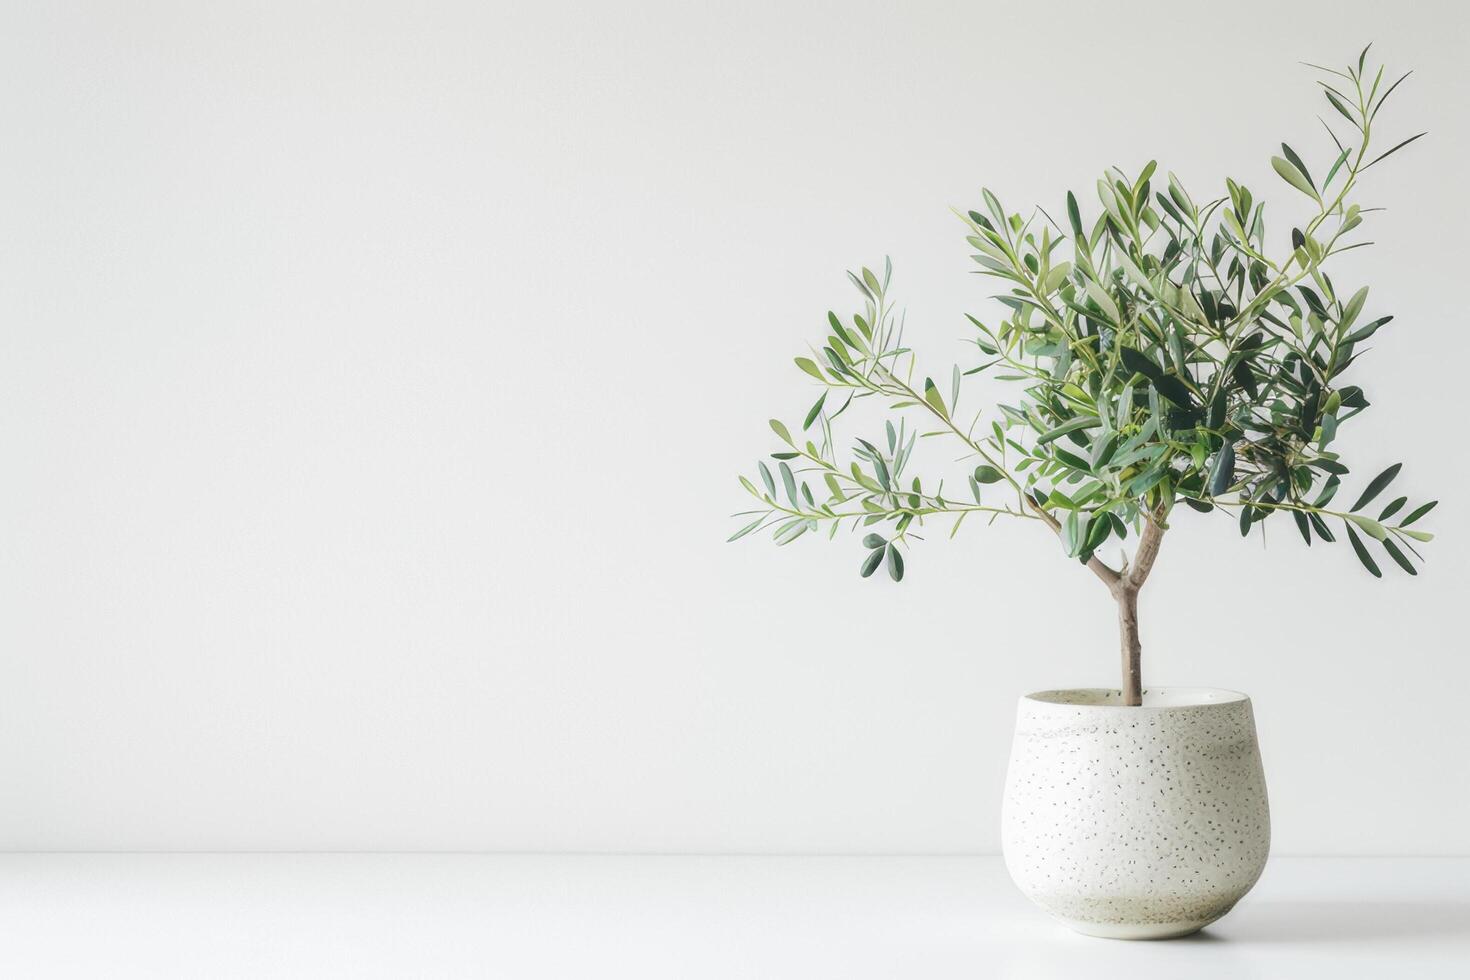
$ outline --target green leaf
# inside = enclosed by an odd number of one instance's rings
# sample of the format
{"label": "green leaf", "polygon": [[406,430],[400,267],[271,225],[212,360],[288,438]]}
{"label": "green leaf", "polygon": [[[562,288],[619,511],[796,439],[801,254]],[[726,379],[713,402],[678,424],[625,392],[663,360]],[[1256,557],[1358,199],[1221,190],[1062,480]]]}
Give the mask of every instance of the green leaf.
{"label": "green leaf", "polygon": [[783,461],[779,463],[779,470],[786,494],[793,508],[801,510],[793,474],[787,463]]}
{"label": "green leaf", "polygon": [[1362,564],[1376,577],[1381,578],[1382,572],[1352,527],[1351,523],[1343,522],[1352,546]]}
{"label": "green leaf", "polygon": [[1119,347],[1120,359],[1125,369],[1133,373],[1143,374],[1152,381],[1162,376],[1162,371],[1154,361],[1143,354],[1128,347]]}
{"label": "green leaf", "polygon": [[948,420],[948,413],[941,396],[932,380],[926,377],[924,385],[924,400],[942,417]]}
{"label": "green leaf", "polygon": [[1315,185],[1312,181],[1309,171],[1305,164],[1301,159],[1289,145],[1282,143],[1281,146],[1283,154],[1286,158],[1302,175],[1306,180],[1315,193]]}
{"label": "green leaf", "polygon": [[809,358],[803,357],[797,357],[794,362],[801,370],[819,380],[825,382],[826,380],[815,362]]}
{"label": "green leaf", "polygon": [[1393,560],[1405,571],[1411,575],[1417,575],[1417,570],[1393,540],[1389,539],[1384,539],[1382,543],[1385,549]]}
{"label": "green leaf", "polygon": [[1306,544],[1310,547],[1312,543],[1310,524],[1305,514],[1299,511],[1292,511],[1292,516]]}
{"label": "green leaf", "polygon": [[774,433],[789,445],[795,445],[785,425],[777,419],[770,419],[769,424]]}
{"label": "green leaf", "polygon": [[[1101,420],[1095,417],[1083,416],[1071,420],[1040,435],[1034,444],[1038,447],[1047,444],[1069,433],[1081,430],[1095,428],[1101,426]],[[981,482],[997,482],[994,480],[981,480]],[[977,479],[979,479],[979,470],[977,470]],[[997,471],[997,480],[999,476]]]}
{"label": "green leaf", "polygon": [[1427,134],[1427,132],[1422,132],[1401,142],[1382,154],[1375,158],[1360,170],[1360,173],[1386,158],[1398,150],[1414,142]]}
{"label": "green leaf", "polygon": [[1389,315],[1376,319],[1354,331],[1344,339],[1344,343],[1351,345],[1367,339],[1373,335],[1379,328],[1392,320],[1393,316]]}
{"label": "green leaf", "polygon": [[1414,523],[1432,510],[1437,504],[1437,500],[1432,500],[1420,506],[1413,511],[1401,522],[1400,527],[1406,527]]}
{"label": "green leaf", "polygon": [[1210,496],[1219,496],[1227,491],[1233,481],[1235,458],[1234,442],[1228,439],[1223,445],[1217,456],[1212,468],[1210,482]]}
{"label": "green leaf", "polygon": [[769,495],[774,499],[776,495],[775,485],[771,474],[764,462],[758,462],[758,467],[761,477]]}
{"label": "green leaf", "polygon": [[1406,73],[1391,85],[1378,100],[1370,115],[1370,120],[1375,117],[1384,104],[1397,87],[1412,74],[1412,71]]}
{"label": "green leaf", "polygon": [[884,557],[884,549],[880,548],[871,552],[864,561],[861,566],[860,571],[862,577],[866,578],[871,576],[881,563]]}
{"label": "green leaf", "polygon": [[888,573],[895,582],[901,581],[904,574],[904,561],[896,546],[890,543],[886,547]]}
{"label": "green leaf", "polygon": [[1396,463],[1389,467],[1377,476],[1370,482],[1356,502],[1349,510],[1358,511],[1386,488],[1397,475],[1401,468],[1402,463]]}
{"label": "green leaf", "polygon": [[1386,540],[1388,532],[1386,528],[1378,522],[1365,516],[1350,513],[1346,518],[1376,540],[1381,541]]}
{"label": "green leaf", "polygon": [[872,549],[883,547],[886,543],[886,539],[875,533],[870,533],[863,538],[862,542],[863,546]]}
{"label": "green leaf", "polygon": [[1003,479],[1003,474],[996,468],[987,464],[983,464],[976,467],[973,474],[973,478],[977,483],[984,484],[991,484],[999,482]]}
{"label": "green leaf", "polygon": [[728,538],[726,543],[732,542],[750,533],[758,528],[765,520],[767,515],[764,515],[737,531]]}
{"label": "green leaf", "polygon": [[1345,104],[1330,90],[1326,90],[1324,93],[1327,99],[1334,108],[1356,128],[1361,128],[1357,119]]}
{"label": "green leaf", "polygon": [[778,546],[783,546],[795,540],[811,528],[809,523],[802,519],[796,519],[784,525],[776,532],[774,540]]}
{"label": "green leaf", "polygon": [[1408,498],[1405,496],[1400,496],[1388,504],[1381,512],[1378,518],[1379,521],[1384,521],[1400,510],[1407,502]]}
{"label": "green leaf", "polygon": [[1302,172],[1297,169],[1292,163],[1280,157],[1273,156],[1270,161],[1274,169],[1284,180],[1303,193],[1320,202],[1320,199],[1311,183]]}
{"label": "green leaf", "polygon": [[1095,280],[1088,278],[1085,282],[1085,288],[1088,295],[1116,325],[1121,323],[1121,313],[1116,303],[1112,298]]}
{"label": "green leaf", "polygon": [[1086,235],[1081,220],[1077,202],[1073,193],[1070,190],[1067,194],[1067,212],[1074,237],[1085,249],[1086,241]]}
{"label": "green leaf", "polygon": [[1345,330],[1350,328],[1362,309],[1368,293],[1368,286],[1363,286],[1348,301],[1339,320],[1339,330]]}
{"label": "green leaf", "polygon": [[1318,444],[1319,450],[1324,450],[1335,439],[1339,422],[1335,414],[1328,414],[1323,416],[1321,423],[1321,436]]}
{"label": "green leaf", "polygon": [[820,413],[823,407],[827,393],[824,391],[808,412],[803,423],[803,431],[808,430]]}
{"label": "green leaf", "polygon": [[1162,375],[1151,380],[1152,385],[1163,396],[1181,408],[1191,408],[1194,403],[1192,393],[1183,382],[1171,375]]}

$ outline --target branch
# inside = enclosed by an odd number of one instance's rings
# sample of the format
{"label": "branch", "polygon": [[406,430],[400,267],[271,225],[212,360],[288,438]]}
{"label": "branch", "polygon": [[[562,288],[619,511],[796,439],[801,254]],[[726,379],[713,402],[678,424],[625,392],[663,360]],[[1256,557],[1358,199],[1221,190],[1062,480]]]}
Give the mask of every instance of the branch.
{"label": "branch", "polygon": [[[1087,566],[1110,590],[1116,589],[1122,577],[1118,571],[1109,566],[1095,555],[1088,561]],[[1055,534],[1060,535],[1061,531],[1061,524],[1057,519],[1028,496],[1022,494],[1028,505]]]}

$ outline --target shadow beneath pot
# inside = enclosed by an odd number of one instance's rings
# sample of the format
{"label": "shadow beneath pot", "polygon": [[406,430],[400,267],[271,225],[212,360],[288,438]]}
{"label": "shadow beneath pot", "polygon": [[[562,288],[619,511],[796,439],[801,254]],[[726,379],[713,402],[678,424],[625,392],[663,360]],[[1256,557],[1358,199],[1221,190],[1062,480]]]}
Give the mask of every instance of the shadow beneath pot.
{"label": "shadow beneath pot", "polygon": [[1351,901],[1267,901],[1248,903],[1200,933],[1178,942],[1281,943],[1339,943],[1420,940],[1436,937],[1470,939],[1470,903],[1454,901],[1439,902]]}

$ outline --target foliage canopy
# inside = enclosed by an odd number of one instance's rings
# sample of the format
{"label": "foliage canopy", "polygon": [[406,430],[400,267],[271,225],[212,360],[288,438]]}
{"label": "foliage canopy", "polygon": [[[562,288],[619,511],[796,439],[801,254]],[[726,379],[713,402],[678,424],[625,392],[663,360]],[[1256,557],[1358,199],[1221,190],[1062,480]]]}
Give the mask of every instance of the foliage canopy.
{"label": "foliage canopy", "polygon": [[[1371,211],[1354,200],[1363,175],[1423,133],[1379,150],[1374,121],[1407,75],[1388,82],[1382,67],[1369,69],[1367,50],[1346,69],[1315,68],[1334,124],[1323,121],[1334,149],[1312,167],[1287,143],[1270,162],[1289,192],[1307,197],[1316,213],[1290,232],[1289,247],[1273,258],[1266,242],[1266,202],[1240,183],[1227,179],[1224,196],[1199,200],[1151,161],[1132,177],[1111,168],[1096,182],[1095,218],[1068,192],[1059,222],[1040,207],[1028,216],[1012,212],[988,189],[979,208],[961,214],[980,274],[1003,283],[999,322],[969,316],[978,363],[937,380],[919,374],[890,297],[892,266],[849,274],[864,308],[845,319],[829,312],[826,341],[795,364],[822,389],[798,426],[769,422],[784,446],[741,483],[758,504],[730,540],[767,529],[782,546],[824,527],[833,535],[843,521],[867,530],[861,573],[903,578],[905,547],[931,521],[952,518],[951,537],[972,514],[1037,520],[1055,531],[1066,553],[1114,584],[1128,572],[1102,563],[1105,545],[1167,529],[1179,501],[1199,512],[1228,511],[1243,535],[1286,512],[1305,541],[1335,542],[1340,531],[1368,572],[1380,577],[1384,559],[1415,575],[1416,546],[1432,537],[1415,525],[1436,505],[1386,493],[1402,464],[1375,475],[1345,508],[1337,500],[1348,467],[1334,449],[1341,426],[1370,406],[1352,368],[1392,316],[1364,317],[1369,287],[1336,284],[1326,269],[1333,256],[1367,245],[1360,232]],[[973,467],[959,491],[908,473],[917,438],[957,439]],[[855,440],[849,460],[839,459],[832,425],[857,398],[881,398],[892,411],[881,437]],[[965,377],[983,374],[1018,385],[1015,399],[984,414],[963,409]]]}

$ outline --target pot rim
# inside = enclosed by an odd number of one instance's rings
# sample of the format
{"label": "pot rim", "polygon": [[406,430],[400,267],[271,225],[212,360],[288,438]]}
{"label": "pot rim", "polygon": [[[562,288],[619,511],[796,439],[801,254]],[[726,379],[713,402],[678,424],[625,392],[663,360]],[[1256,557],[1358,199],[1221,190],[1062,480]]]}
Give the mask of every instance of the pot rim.
{"label": "pot rim", "polygon": [[1218,707],[1251,701],[1247,694],[1229,689],[1208,687],[1147,687],[1142,692],[1143,704],[1139,706],[1126,706],[1120,703],[1121,693],[1118,689],[1094,688],[1052,689],[1033,692],[1022,696],[1021,701],[1057,708],[1108,711],[1163,711]]}

